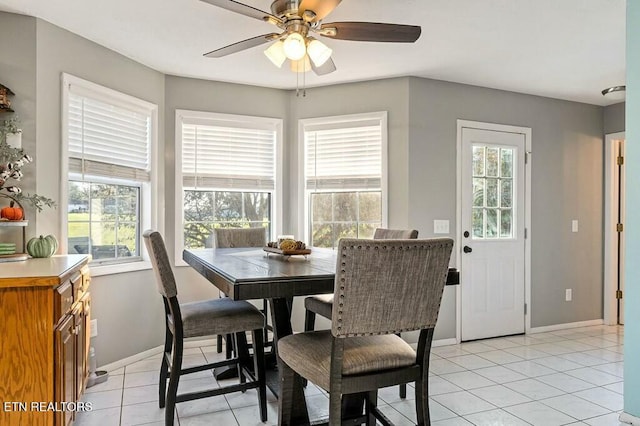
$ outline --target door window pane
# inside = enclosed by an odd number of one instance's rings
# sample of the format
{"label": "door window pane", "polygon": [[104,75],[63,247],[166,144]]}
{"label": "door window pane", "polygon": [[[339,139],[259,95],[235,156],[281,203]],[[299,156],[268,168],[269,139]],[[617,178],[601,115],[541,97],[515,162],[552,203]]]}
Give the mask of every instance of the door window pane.
{"label": "door window pane", "polygon": [[484,207],[485,193],[484,195],[485,178],[473,178],[473,207]]}
{"label": "door window pane", "polygon": [[501,177],[513,177],[513,149],[506,149],[502,148],[501,151]]}
{"label": "door window pane", "polygon": [[472,217],[473,239],[480,239],[484,237],[484,209],[478,208],[474,208],[472,211]]}
{"label": "door window pane", "polygon": [[500,211],[501,215],[501,219],[500,236],[502,238],[512,238],[513,236],[512,211],[509,209],[504,209]]}
{"label": "door window pane", "polygon": [[484,173],[485,157],[485,147],[481,146],[473,146],[473,176],[484,176],[485,172]]}
{"label": "door window pane", "polygon": [[487,239],[514,238],[513,210],[515,201],[513,192],[514,182],[514,162],[515,150],[511,148],[501,148],[478,145],[472,147],[473,152],[472,165],[473,180],[472,207],[472,239]]}
{"label": "door window pane", "polygon": [[486,176],[498,177],[499,148],[486,148]]}

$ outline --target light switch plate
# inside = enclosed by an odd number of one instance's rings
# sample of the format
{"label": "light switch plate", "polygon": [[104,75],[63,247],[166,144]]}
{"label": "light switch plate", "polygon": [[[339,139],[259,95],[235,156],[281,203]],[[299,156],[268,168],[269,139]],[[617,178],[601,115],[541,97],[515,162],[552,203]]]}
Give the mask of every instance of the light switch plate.
{"label": "light switch plate", "polygon": [[97,319],[92,319],[90,322],[90,337],[92,338],[97,336],[98,332],[97,323]]}
{"label": "light switch plate", "polygon": [[449,234],[449,220],[434,220],[434,234]]}
{"label": "light switch plate", "polygon": [[572,223],[572,232],[578,232],[578,220],[573,220]]}

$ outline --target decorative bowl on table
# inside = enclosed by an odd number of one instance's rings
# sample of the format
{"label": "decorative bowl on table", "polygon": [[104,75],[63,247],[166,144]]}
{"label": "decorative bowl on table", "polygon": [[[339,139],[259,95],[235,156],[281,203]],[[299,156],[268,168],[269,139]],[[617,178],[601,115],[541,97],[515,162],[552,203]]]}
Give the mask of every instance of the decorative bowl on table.
{"label": "decorative bowl on table", "polygon": [[307,255],[311,253],[311,250],[306,248],[306,244],[304,242],[291,239],[286,239],[286,240],[266,243],[268,245],[262,249],[268,253],[272,253],[288,256],[295,255]]}

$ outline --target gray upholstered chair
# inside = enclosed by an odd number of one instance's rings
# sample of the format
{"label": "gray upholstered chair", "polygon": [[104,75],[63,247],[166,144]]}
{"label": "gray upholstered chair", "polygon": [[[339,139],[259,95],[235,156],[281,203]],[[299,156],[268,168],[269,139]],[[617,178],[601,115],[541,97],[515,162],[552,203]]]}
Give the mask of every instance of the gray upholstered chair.
{"label": "gray upholstered chair", "polygon": [[[305,311],[305,322],[304,331],[314,330],[316,314],[326,318],[331,319],[334,294],[323,294],[306,297],[304,301]],[[381,228],[376,228],[373,237],[374,240],[383,239],[416,239],[418,236],[418,230],[397,230]]]}
{"label": "gray upholstered chair", "polygon": [[[341,239],[338,245],[337,266],[335,281],[335,300],[331,330],[305,332],[284,337],[278,341],[278,354],[282,361],[281,392],[279,403],[279,426],[291,426],[291,418],[294,380],[299,375],[330,392],[329,426],[341,425],[342,396],[346,394],[366,393],[365,414],[358,421],[346,423],[376,425],[376,418],[384,424],[391,424],[376,408],[378,388],[415,381],[417,419],[420,426],[430,424],[428,397],[428,371],[430,347],[448,271],[448,264],[454,240],[444,238],[424,240],[381,240]],[[412,330],[421,330],[416,352],[395,333]]]}
{"label": "gray upholstered chair", "polygon": [[[266,246],[267,241],[266,234],[266,229],[263,227],[255,228],[215,228],[213,234],[213,247],[218,248],[239,248],[262,247]],[[225,346],[227,359],[232,356],[232,346],[230,336],[225,336],[227,343]],[[223,335],[217,335],[217,352],[221,354],[222,350]],[[265,316],[267,315],[267,302],[263,299],[263,307],[262,311]],[[268,333],[265,327],[264,336],[264,341],[266,342]]]}
{"label": "gray upholstered chair", "polygon": [[[333,294],[323,294],[306,297],[304,302],[305,308],[305,318],[304,331],[312,331],[315,327],[315,322],[316,314],[326,318],[331,319],[334,296]],[[416,239],[418,236],[418,230],[400,230],[381,228],[376,228],[373,237],[374,240],[385,239]],[[406,398],[406,386],[401,384],[399,394],[402,399]]]}
{"label": "gray upholstered chair", "polygon": [[[162,237],[157,231],[147,230],[143,236],[155,272],[158,290],[163,298],[165,313],[165,341],[159,379],[159,408],[166,407],[165,422],[167,426],[174,424],[175,403],[257,388],[262,422],[267,420],[264,356],[262,331],[265,320],[263,314],[252,305],[244,301],[234,301],[228,298],[207,300],[181,304],[177,300],[177,286]],[[248,353],[242,353],[234,359],[186,368],[182,369],[183,347],[183,339],[224,334],[244,335],[246,331],[252,331],[254,372],[250,371],[250,357]],[[241,380],[239,384],[218,387],[212,374],[212,389],[180,394],[177,393],[180,376],[228,365],[237,365]]]}
{"label": "gray upholstered chair", "polygon": [[258,228],[218,228],[214,229],[214,248],[254,247],[258,247],[260,248],[266,246],[266,230],[263,226]]}

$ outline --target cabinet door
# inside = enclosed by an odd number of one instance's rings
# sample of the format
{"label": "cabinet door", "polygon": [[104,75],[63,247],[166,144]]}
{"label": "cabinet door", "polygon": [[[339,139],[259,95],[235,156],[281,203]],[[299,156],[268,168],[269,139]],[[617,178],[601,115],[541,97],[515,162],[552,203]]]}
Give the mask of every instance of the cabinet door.
{"label": "cabinet door", "polygon": [[76,357],[76,372],[77,398],[79,399],[83,392],[89,372],[88,371],[88,358],[90,343],[90,320],[91,296],[87,292],[77,306],[77,310],[74,316],[74,320],[76,324],[76,336],[77,340]]}
{"label": "cabinet door", "polygon": [[[74,316],[68,314],[61,322],[54,332],[55,355],[54,364],[55,401],[60,406],[62,402],[76,401],[76,388],[75,384],[76,370],[75,366],[76,346],[76,342]],[[59,426],[66,426],[70,424],[73,419],[73,411],[56,412],[56,419],[55,424]]]}

